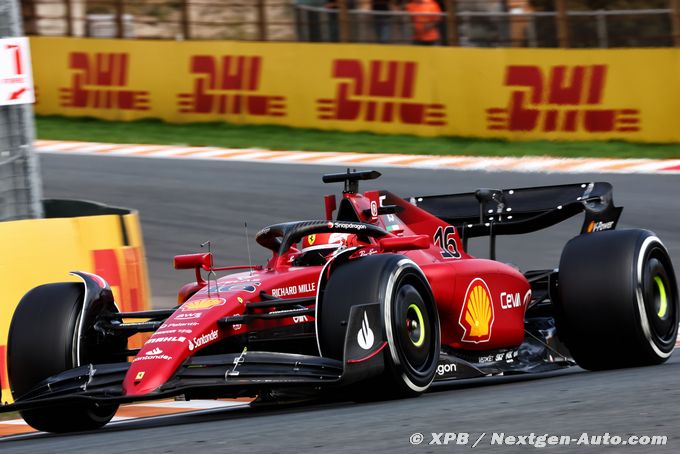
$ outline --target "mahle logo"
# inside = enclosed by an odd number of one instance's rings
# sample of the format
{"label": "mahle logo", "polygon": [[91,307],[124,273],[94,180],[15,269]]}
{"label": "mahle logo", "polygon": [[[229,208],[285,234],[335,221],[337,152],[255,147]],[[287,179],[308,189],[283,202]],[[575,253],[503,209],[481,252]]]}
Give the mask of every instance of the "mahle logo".
{"label": "mahle logo", "polygon": [[489,341],[494,320],[494,310],[490,292],[488,287],[484,280],[477,278],[470,283],[465,296],[465,303],[462,309],[459,321],[460,326],[464,328],[464,334],[461,340],[465,342],[470,342],[477,343]]}

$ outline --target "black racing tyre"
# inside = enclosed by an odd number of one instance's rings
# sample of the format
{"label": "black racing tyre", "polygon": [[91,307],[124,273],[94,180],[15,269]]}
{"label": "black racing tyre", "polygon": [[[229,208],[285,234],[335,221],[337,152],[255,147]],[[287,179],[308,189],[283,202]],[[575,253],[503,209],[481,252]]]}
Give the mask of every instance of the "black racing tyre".
{"label": "black racing tyre", "polygon": [[342,360],[346,329],[346,323],[351,307],[355,305],[380,302],[383,334],[388,343],[385,353],[386,368],[383,374],[369,383],[363,383],[356,389],[361,389],[364,396],[358,396],[359,400],[403,397],[419,395],[427,389],[435,377],[441,347],[438,311],[428,282],[417,265],[402,255],[392,254],[382,254],[366,257],[345,263],[333,271],[323,293],[323,300],[320,306],[318,325],[320,350],[323,355]]}
{"label": "black racing tyre", "polygon": [[[8,372],[13,398],[18,399],[41,381],[51,376],[77,366],[75,354],[75,347],[77,340],[77,330],[83,303],[83,285],[79,283],[56,283],[39,286],[33,289],[24,296],[14,312],[8,338]],[[109,422],[117,411],[118,405],[97,406],[90,404],[79,404],[66,406],[48,407],[20,411],[21,416],[29,425],[38,430],[49,432],[66,432],[88,430],[100,428]]]}
{"label": "black racing tyre", "polygon": [[674,348],[678,332],[679,315],[678,288],[671,260],[665,247],[652,232],[645,230],[622,230],[599,232],[574,238],[568,242],[563,251],[558,274],[558,294],[555,302],[558,333],[579,366],[592,370],[599,370],[660,364],[669,358]]}

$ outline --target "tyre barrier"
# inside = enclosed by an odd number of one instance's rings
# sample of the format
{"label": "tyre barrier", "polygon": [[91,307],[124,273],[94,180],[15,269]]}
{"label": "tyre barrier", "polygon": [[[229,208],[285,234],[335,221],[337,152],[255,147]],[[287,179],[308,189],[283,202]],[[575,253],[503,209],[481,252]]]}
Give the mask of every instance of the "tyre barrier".
{"label": "tyre barrier", "polygon": [[[102,276],[110,284],[117,304],[122,311],[137,311],[150,309],[150,293],[142,233],[138,213],[134,210],[107,206],[90,201],[48,199],[43,201],[45,218],[37,219],[0,222],[0,345],[0,387],[2,391],[2,403],[12,403],[6,364],[6,347],[10,323],[15,309],[24,294],[32,288],[45,283],[69,281],[80,282],[68,273],[75,270],[88,271]],[[130,347],[141,346],[142,338],[137,335],[130,339]]]}

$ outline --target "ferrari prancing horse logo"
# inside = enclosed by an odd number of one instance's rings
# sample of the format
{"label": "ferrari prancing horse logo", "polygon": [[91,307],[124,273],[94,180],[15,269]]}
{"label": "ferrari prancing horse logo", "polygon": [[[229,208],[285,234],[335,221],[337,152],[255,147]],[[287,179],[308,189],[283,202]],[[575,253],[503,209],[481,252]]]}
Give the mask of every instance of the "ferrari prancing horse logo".
{"label": "ferrari prancing horse logo", "polygon": [[475,343],[488,342],[491,336],[491,331],[494,319],[494,310],[490,292],[486,283],[480,278],[476,278],[470,283],[465,296],[465,303],[462,309],[459,321],[460,326],[464,328],[464,334],[461,340],[464,342],[471,342]]}

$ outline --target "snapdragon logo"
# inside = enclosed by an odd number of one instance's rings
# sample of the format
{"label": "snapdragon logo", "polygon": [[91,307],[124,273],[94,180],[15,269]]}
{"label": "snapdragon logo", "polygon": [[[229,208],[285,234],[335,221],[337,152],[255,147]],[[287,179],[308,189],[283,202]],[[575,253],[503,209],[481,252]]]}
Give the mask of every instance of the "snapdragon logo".
{"label": "snapdragon logo", "polygon": [[189,338],[188,345],[190,351],[191,351],[217,339],[218,339],[219,335],[218,330],[214,330],[209,333],[203,335],[199,337],[194,337],[193,340]]}
{"label": "snapdragon logo", "polygon": [[342,229],[363,230],[367,229],[367,226],[363,224],[359,223],[332,222],[327,223],[328,227],[328,228],[332,229],[335,228]]}

